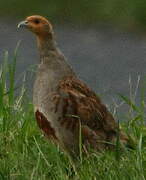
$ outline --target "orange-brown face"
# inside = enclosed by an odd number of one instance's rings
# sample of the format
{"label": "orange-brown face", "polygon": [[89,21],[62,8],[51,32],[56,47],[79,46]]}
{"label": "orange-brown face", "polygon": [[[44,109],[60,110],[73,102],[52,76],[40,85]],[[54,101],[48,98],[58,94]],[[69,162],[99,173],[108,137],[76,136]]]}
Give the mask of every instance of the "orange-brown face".
{"label": "orange-brown face", "polygon": [[18,28],[21,27],[25,27],[27,28],[34,33],[38,35],[47,35],[47,34],[52,32],[52,26],[47,19],[41,16],[37,15],[32,15],[34,16],[30,16],[28,17],[23,21],[18,24]]}

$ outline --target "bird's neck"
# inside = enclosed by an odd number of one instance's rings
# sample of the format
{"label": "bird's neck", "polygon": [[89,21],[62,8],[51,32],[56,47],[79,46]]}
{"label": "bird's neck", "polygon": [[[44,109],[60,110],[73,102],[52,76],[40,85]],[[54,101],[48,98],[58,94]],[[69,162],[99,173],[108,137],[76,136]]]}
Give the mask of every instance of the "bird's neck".
{"label": "bird's neck", "polygon": [[[40,50],[40,64],[42,65],[46,65],[44,66],[48,68],[46,69],[51,69],[53,71],[58,72],[59,70],[60,74],[59,75],[61,79],[61,76],[64,76],[69,74],[73,75],[73,74],[75,75],[71,67],[67,62],[64,56],[58,48],[57,49],[56,42],[54,40],[53,36],[49,36],[43,37],[45,36],[41,37],[39,37],[41,36],[37,37],[39,52]],[[61,73],[62,75],[60,75]]]}
{"label": "bird's neck", "polygon": [[40,54],[40,56],[41,58],[48,57],[50,53],[50,52],[55,51],[56,51],[57,47],[56,49],[56,43],[52,34],[45,36],[37,36],[37,43]]}

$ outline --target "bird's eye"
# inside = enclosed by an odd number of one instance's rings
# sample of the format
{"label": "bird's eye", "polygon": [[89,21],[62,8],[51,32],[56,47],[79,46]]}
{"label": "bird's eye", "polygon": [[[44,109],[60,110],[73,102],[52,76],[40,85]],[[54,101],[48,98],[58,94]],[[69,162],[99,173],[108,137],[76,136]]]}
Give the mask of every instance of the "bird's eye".
{"label": "bird's eye", "polygon": [[35,24],[39,24],[41,22],[37,19],[35,19],[34,22]]}

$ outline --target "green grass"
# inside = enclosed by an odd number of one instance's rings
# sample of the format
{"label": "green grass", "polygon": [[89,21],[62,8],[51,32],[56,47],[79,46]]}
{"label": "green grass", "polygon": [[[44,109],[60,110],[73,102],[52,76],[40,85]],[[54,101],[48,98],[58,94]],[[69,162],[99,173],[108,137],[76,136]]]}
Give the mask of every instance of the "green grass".
{"label": "green grass", "polygon": [[21,87],[17,93],[17,86],[15,81],[16,59],[17,49],[14,55],[12,64],[7,63],[9,59],[7,51],[5,54],[3,63],[0,68],[0,180],[68,180],[72,179],[85,180],[142,180],[146,179],[146,129],[144,125],[145,115],[144,108],[145,110],[145,103],[142,99],[139,106],[136,106],[134,100],[128,98],[120,95],[122,100],[129,105],[129,112],[127,115],[127,122],[122,124],[124,130],[137,141],[135,149],[123,149],[123,151],[118,153],[118,159],[117,156],[117,151],[113,152],[91,153],[89,156],[80,158],[75,167],[71,162],[68,156],[59,150],[59,147],[57,147],[48,142],[47,138],[44,138],[36,124],[33,112],[33,106],[27,95],[26,90],[24,86],[25,82],[25,76]]}

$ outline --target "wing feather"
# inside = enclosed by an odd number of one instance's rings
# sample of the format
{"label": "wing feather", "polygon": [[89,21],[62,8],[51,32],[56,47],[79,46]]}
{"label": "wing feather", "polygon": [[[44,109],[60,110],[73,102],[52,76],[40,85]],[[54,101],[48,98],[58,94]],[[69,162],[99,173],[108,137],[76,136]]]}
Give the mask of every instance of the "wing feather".
{"label": "wing feather", "polygon": [[117,126],[115,121],[113,117],[109,111],[107,109],[105,105],[103,105],[99,98],[92,90],[87,87],[87,85],[80,80],[73,76],[69,76],[71,77],[67,77],[60,81],[58,88],[58,96],[59,94],[61,101],[59,102],[63,102],[62,111],[63,122],[69,123],[74,119],[78,119],[74,122],[78,122],[79,118],[82,125],[86,125],[92,129],[95,130],[104,129],[104,131],[113,131],[115,130]]}

